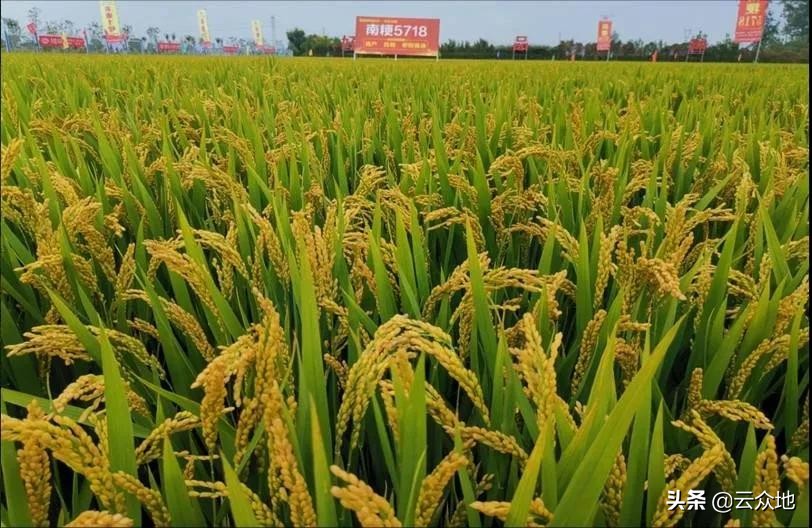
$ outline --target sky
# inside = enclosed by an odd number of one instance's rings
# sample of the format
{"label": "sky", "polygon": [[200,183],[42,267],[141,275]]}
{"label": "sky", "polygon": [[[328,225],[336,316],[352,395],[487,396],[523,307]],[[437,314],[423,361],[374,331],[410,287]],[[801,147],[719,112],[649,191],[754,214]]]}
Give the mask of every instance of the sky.
{"label": "sky", "polygon": [[[737,0],[583,0],[557,1],[333,1],[213,1],[119,0],[117,4],[121,25],[131,24],[135,35],[144,35],[147,27],[156,26],[164,33],[175,33],[178,37],[188,34],[197,35],[197,9],[206,9],[211,37],[250,38],[250,19],[260,19],[266,40],[271,40],[271,16],[275,17],[276,39],[286,41],[285,32],[298,26],[307,32],[337,36],[353,34],[355,17],[360,15],[440,18],[440,42],[450,39],[474,41],[481,37],[497,44],[511,43],[516,35],[526,35],[531,44],[552,45],[560,40],[595,41],[598,20],[605,15],[613,20],[613,28],[623,40],[636,39],[671,42],[680,41],[700,30],[707,34],[710,42],[721,40],[733,33],[737,10]],[[15,19],[26,25],[28,9],[35,6],[40,9],[42,21],[70,19],[80,28],[100,19],[99,2],[92,0],[0,0],[1,16]]]}

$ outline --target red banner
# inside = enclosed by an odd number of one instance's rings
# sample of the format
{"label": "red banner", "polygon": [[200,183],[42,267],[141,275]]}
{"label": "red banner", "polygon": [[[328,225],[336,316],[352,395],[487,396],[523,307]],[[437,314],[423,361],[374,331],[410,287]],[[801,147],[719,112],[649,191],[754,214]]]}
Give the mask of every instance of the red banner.
{"label": "red banner", "polygon": [[598,26],[597,47],[597,51],[608,51],[611,49],[612,33],[612,20],[600,20]]}
{"label": "red banner", "polygon": [[394,55],[438,56],[439,51],[439,19],[380,17],[357,17],[354,48],[356,53],[365,54]]}
{"label": "red banner", "polygon": [[239,46],[223,46],[222,49],[224,54],[237,54],[239,51]]}
{"label": "red banner", "polygon": [[523,52],[527,52],[529,44],[526,36],[516,36],[515,41],[513,45],[513,51]]}
{"label": "red banner", "polygon": [[760,42],[768,8],[768,0],[740,0],[738,10],[734,41],[738,43],[749,43]]}
{"label": "red banner", "polygon": [[[64,41],[62,35],[40,35],[38,38],[39,45],[44,48],[64,48]],[[81,49],[85,48],[85,42],[83,38],[79,37],[67,37],[67,48],[72,49]]]}
{"label": "red banner", "polygon": [[175,42],[157,42],[157,48],[158,52],[179,52],[181,47],[181,43]]}
{"label": "red banner", "polygon": [[349,51],[353,51],[354,47],[354,43],[355,37],[353,36],[346,36],[342,36],[341,42],[342,44],[342,50],[347,52]]}
{"label": "red banner", "polygon": [[694,38],[689,41],[688,52],[690,54],[701,54],[705,52],[707,48],[707,40],[704,38]]}

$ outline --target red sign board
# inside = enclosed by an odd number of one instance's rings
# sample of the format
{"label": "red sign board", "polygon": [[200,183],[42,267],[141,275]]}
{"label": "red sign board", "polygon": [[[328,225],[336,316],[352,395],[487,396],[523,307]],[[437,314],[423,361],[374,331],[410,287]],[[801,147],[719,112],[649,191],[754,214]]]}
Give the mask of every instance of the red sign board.
{"label": "red sign board", "polygon": [[239,51],[239,46],[223,46],[222,49],[225,54],[237,54]]}
{"label": "red sign board", "polygon": [[749,43],[760,42],[768,8],[768,0],[740,0],[738,10],[734,41],[738,43]]}
{"label": "red sign board", "polygon": [[181,47],[181,43],[175,42],[157,42],[157,48],[158,52],[179,52]]}
{"label": "red sign board", "polygon": [[707,40],[704,38],[694,38],[689,41],[688,54],[702,54],[706,51],[707,47]]}
{"label": "red sign board", "polygon": [[27,23],[26,29],[27,27],[28,32],[32,34],[36,34],[37,29],[35,24],[32,22],[28,24]]}
{"label": "red sign board", "polygon": [[355,37],[353,36],[348,36],[344,35],[341,40],[342,46],[342,51],[353,51],[354,47],[354,43]]}
{"label": "red sign board", "polygon": [[526,36],[517,36],[513,45],[513,51],[526,52],[528,49],[529,44]]}
{"label": "red sign board", "polygon": [[380,17],[357,17],[354,47],[354,52],[364,54],[395,55],[437,56],[439,52],[439,19]]}
{"label": "red sign board", "polygon": [[600,20],[598,26],[597,47],[597,51],[608,51],[611,49],[612,31],[612,20]]}
{"label": "red sign board", "polygon": [[[44,48],[65,48],[65,42],[61,35],[40,35],[38,38],[39,45]],[[81,49],[85,48],[85,42],[83,38],[79,37],[68,37],[65,39],[67,42],[67,48],[72,49]]]}

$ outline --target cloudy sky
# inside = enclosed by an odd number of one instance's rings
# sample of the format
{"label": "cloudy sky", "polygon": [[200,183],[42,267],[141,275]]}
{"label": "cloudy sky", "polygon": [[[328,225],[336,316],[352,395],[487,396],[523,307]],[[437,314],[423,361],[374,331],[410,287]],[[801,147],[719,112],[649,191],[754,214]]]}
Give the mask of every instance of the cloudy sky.
{"label": "cloudy sky", "polygon": [[[495,43],[509,43],[516,34],[527,35],[531,43],[556,44],[560,38],[594,42],[598,19],[609,16],[614,21],[614,29],[623,40],[632,39],[675,41],[684,39],[687,32],[705,31],[711,41],[721,40],[734,29],[737,7],[737,0],[581,0],[559,1],[389,1],[367,2],[343,1],[196,1],[118,0],[120,23],[131,24],[136,35],[143,35],[148,26],[159,26],[161,33],[196,34],[196,10],[207,9],[210,31],[213,37],[250,37],[250,19],[261,19],[266,39],[271,39],[271,15],[276,19],[276,39],[285,39],[285,31],[298,26],[309,33],[323,33],[336,36],[354,33],[354,17],[358,15],[441,18],[441,40],[475,40],[481,37]],[[42,21],[71,19],[79,28],[100,19],[99,3],[91,0],[0,0],[2,15],[25,23],[29,8],[36,6],[41,10]]]}

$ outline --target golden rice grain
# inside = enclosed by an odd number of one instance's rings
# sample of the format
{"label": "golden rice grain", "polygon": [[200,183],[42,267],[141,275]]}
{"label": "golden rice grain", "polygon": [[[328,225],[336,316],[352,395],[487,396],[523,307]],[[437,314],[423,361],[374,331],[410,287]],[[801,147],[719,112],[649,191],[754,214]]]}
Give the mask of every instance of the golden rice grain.
{"label": "golden rice grain", "polygon": [[[51,464],[47,451],[38,443],[36,434],[22,441],[22,448],[17,451],[17,459],[19,467],[19,471],[25,490],[29,512],[34,526],[46,526],[50,523],[48,513],[51,496]],[[28,413],[27,420],[42,420],[46,417],[36,401],[32,401],[27,408]]]}
{"label": "golden rice grain", "polygon": [[467,465],[467,458],[460,454],[452,452],[443,459],[424,480],[421,486],[417,501],[415,515],[415,526],[429,526],[436,510],[437,510],[445,488],[456,472]]}
{"label": "golden rice grain", "polygon": [[134,524],[131,519],[119,513],[112,514],[107,511],[99,511],[89,510],[81,513],[70,522],[64,525],[67,528],[89,528],[93,527],[104,528],[131,528]]}
{"label": "golden rice grain", "polygon": [[723,459],[724,445],[716,444],[711,449],[704,451],[702,455],[691,463],[676,480],[671,480],[663,491],[652,521],[652,526],[659,527],[675,526],[685,514],[684,510],[679,508],[669,510],[666,503],[669,491],[676,491],[682,496],[687,496],[688,489],[696,489],[702,482]]}
{"label": "golden rice grain", "polygon": [[330,493],[340,502],[342,506],[354,512],[362,527],[398,527],[402,525],[395,515],[394,510],[387,500],[379,495],[363,481],[353,474],[343,470],[333,464],[330,469],[333,474],[343,482],[344,486],[333,486]]}
{"label": "golden rice grain", "polygon": [[625,457],[621,451],[616,458],[610,473],[604,485],[600,506],[603,512],[608,526],[619,526],[621,509],[623,501],[623,493],[627,478]]}
{"label": "golden rice grain", "polygon": [[773,499],[768,499],[770,507],[754,511],[753,518],[753,524],[757,526],[773,526],[776,521],[775,509],[777,504],[776,499],[780,489],[780,483],[778,459],[774,435],[768,434],[765,439],[765,448],[756,456],[755,471],[755,481],[753,485],[753,496],[757,497],[764,491]]}
{"label": "golden rice grain", "polygon": [[592,356],[593,350],[598,340],[598,336],[607,314],[604,309],[597,310],[585,328],[582,337],[577,360],[574,369],[570,386],[571,394],[574,396],[580,388],[580,384],[585,374]]}
{"label": "golden rice grain", "polygon": [[783,464],[786,477],[796,485],[800,490],[804,490],[809,480],[809,463],[796,456],[790,457],[786,455],[782,455],[781,459]]}

